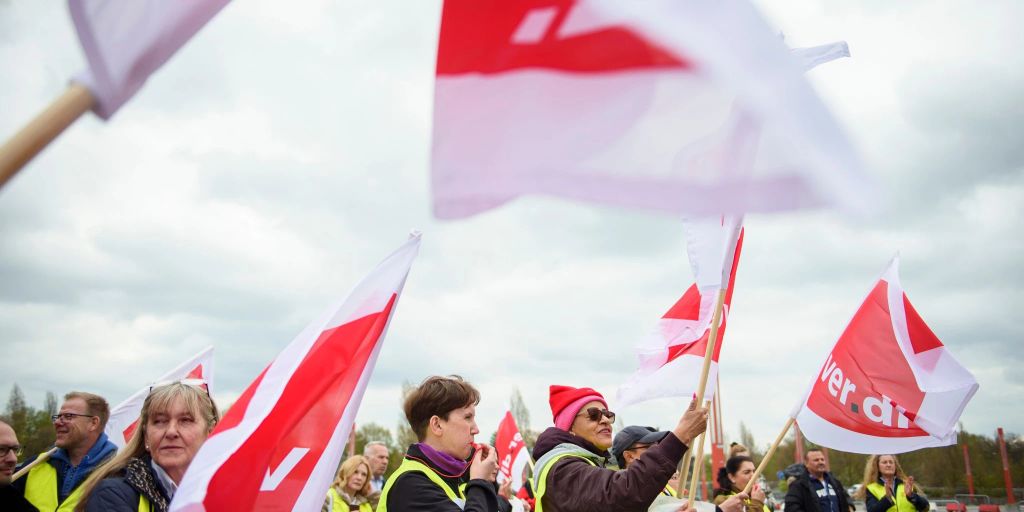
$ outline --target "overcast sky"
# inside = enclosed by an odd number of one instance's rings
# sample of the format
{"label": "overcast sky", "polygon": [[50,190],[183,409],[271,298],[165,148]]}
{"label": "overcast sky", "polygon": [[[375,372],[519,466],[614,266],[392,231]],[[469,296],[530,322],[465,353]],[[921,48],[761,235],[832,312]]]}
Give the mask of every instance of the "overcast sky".
{"label": "overcast sky", "polygon": [[[107,124],[88,114],[0,192],[0,395],[17,383],[37,407],[47,391],[94,390],[116,403],[209,344],[216,347],[216,396],[228,404],[309,321],[345,293],[414,228],[424,231],[422,250],[409,278],[357,420],[397,425],[401,384],[435,374],[459,373],[481,388],[481,439],[490,437],[517,386],[527,401],[535,429],[551,425],[547,385],[593,386],[610,397],[634,369],[633,347],[692,281],[678,218],[529,197],[462,222],[439,222],[430,216],[428,169],[433,72],[440,5],[437,0],[232,2]],[[846,39],[853,57],[820,66],[807,76],[862,150],[885,195],[879,214],[865,221],[829,211],[750,216],[721,364],[725,430],[735,440],[741,419],[764,445],[772,440],[834,341],[895,252],[902,252],[902,284],[924,319],[982,386],[962,417],[965,429],[990,435],[996,427],[1024,433],[1022,329],[1024,232],[1024,31],[1024,2],[982,1],[757,2],[795,48]],[[0,138],[7,138],[54,98],[85,63],[62,0],[0,0]],[[651,402],[618,411],[625,422],[671,427],[684,404],[682,399]]]}

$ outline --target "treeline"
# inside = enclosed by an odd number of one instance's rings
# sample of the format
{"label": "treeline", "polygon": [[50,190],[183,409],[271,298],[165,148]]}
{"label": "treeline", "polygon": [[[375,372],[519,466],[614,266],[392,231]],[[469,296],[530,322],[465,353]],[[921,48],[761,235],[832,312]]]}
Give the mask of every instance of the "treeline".
{"label": "treeline", "polygon": [[[976,493],[1003,499],[1006,495],[998,441],[994,432],[991,436],[961,431],[958,445],[925,449],[899,455],[900,464],[932,497],[947,497],[968,492],[962,449],[964,442],[968,447]],[[52,447],[54,433],[50,416],[56,413],[59,404],[55,395],[48,391],[43,408],[37,409],[27,404],[20,388],[14,384],[2,418],[13,426],[28,457]],[[391,459],[388,474],[398,467],[406,447],[417,440],[401,411],[401,403],[414,386],[406,381],[402,386],[395,431],[373,422],[356,426],[354,452],[360,455],[367,442],[381,442],[388,447]],[[867,456],[834,450],[827,450],[832,471],[846,486],[862,482]],[[785,490],[785,480],[776,481],[777,473],[795,462],[795,437],[792,433],[781,445],[763,474],[775,488]],[[1024,485],[1024,439],[1014,433],[1005,433],[1012,480],[1019,489]],[[531,429],[530,414],[517,388],[510,397],[510,409],[527,444],[531,451],[539,431]],[[760,460],[767,448],[758,444],[744,424],[740,423],[739,442],[752,449],[756,460]],[[484,438],[493,444],[495,432]],[[805,442],[805,451],[815,446]]]}

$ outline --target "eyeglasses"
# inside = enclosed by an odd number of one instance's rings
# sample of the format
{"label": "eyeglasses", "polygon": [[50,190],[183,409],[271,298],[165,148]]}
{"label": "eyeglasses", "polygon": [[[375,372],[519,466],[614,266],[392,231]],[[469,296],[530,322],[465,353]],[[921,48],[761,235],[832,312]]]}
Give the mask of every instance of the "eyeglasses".
{"label": "eyeglasses", "polygon": [[152,384],[149,389],[150,394],[155,388],[175,384],[181,384],[199,388],[206,392],[209,396],[209,391],[207,382],[203,379],[193,378],[170,381],[163,381]]}
{"label": "eyeglasses", "polygon": [[69,413],[61,413],[57,414],[51,415],[51,419],[54,424],[60,420],[65,423],[68,423],[72,421],[77,417],[87,417],[92,418],[97,416],[93,415],[85,414]]}
{"label": "eyeglasses", "polygon": [[23,447],[19,445],[10,445],[8,446],[0,445],[0,457],[6,457],[8,453],[13,452],[16,457],[20,457],[23,453]]}
{"label": "eyeglasses", "polygon": [[585,415],[590,421],[599,422],[602,416],[608,418],[611,422],[615,421],[616,414],[610,410],[597,408],[598,407],[590,407],[576,416],[581,416]]}

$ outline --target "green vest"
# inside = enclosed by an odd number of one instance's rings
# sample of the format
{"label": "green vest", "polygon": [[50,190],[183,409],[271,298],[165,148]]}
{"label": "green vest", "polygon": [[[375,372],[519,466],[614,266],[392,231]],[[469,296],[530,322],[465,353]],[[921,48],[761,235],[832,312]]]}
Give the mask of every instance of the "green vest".
{"label": "green vest", "polygon": [[671,486],[671,485],[667,484],[666,485],[662,492],[665,495],[673,497],[678,497],[676,490]]}
{"label": "green vest", "polygon": [[[896,512],[900,511],[907,512],[912,512],[916,511],[916,507],[908,500],[905,494],[905,486],[901,482],[894,491],[895,504],[887,509],[886,512]],[[885,486],[880,483],[875,482],[867,485],[866,488],[876,499],[881,500],[886,497]]]}
{"label": "green vest", "polygon": [[[726,493],[722,494],[722,496],[730,497],[738,493],[730,490]],[[772,512],[771,508],[766,504],[762,504],[763,512]],[[744,500],[745,505],[749,505],[753,503],[753,499],[747,498],[749,499]]]}
{"label": "green vest", "polygon": [[[328,491],[328,496],[331,500],[332,503],[331,512],[350,512],[350,507],[332,486]],[[358,512],[374,512],[371,503],[362,503],[359,507]]]}
{"label": "green vest", "polygon": [[31,468],[26,476],[26,482],[24,498],[42,512],[72,512],[81,498],[81,486],[75,488],[63,503],[58,504],[57,481],[57,473],[55,468],[47,462],[42,462]]}
{"label": "green vest", "polygon": [[556,456],[547,461],[540,470],[537,477],[534,482],[535,486],[535,507],[534,512],[543,512],[543,497],[547,489],[547,478],[548,474],[558,460],[567,457],[577,457],[582,459],[592,466],[597,466],[597,464],[585,457],[571,453],[565,453]]}
{"label": "green vest", "polygon": [[439,486],[449,498],[461,509],[465,506],[464,486],[460,486],[458,496],[436,472],[426,465],[420,462],[406,458],[396,470],[388,479],[383,488],[377,508],[377,512],[387,512],[387,502],[390,490],[399,477],[405,473],[410,472],[418,472],[422,473],[435,484]]}
{"label": "green vest", "polygon": [[140,494],[139,504],[138,508],[138,512],[151,512],[151,506],[149,501],[144,495]]}

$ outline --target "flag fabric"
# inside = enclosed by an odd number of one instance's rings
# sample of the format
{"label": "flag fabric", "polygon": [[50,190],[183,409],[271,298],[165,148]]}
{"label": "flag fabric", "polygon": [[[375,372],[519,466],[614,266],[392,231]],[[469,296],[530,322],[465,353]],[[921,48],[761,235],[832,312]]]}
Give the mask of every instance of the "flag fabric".
{"label": "flag fabric", "polygon": [[743,223],[743,215],[725,215],[727,216],[684,218],[684,231],[686,235],[687,253],[697,287],[703,292],[721,290],[729,281],[738,239]]}
{"label": "flag fabric", "polygon": [[499,485],[507,480],[512,479],[511,489],[513,493],[518,492],[523,485],[523,472],[529,461],[530,456],[525,442],[510,411],[507,411],[498,428],[495,440],[495,447],[499,464],[497,479]]}
{"label": "flag fabric", "polygon": [[676,213],[711,214],[784,210],[831,205],[859,213],[869,209],[875,190],[849,140],[801,74],[810,65],[840,56],[842,52],[822,50],[820,55],[791,54],[748,1],[685,2],[661,0],[647,2],[548,0],[446,0],[443,8],[437,60],[431,165],[434,214],[443,219],[463,218],[491,209],[526,194],[539,194],[624,207]]}
{"label": "flag fabric", "polygon": [[975,377],[953,357],[912,306],[899,281],[897,256],[867,297],[835,344],[804,398],[793,412],[805,437],[819,445],[855,453],[900,453],[928,447],[956,444],[956,422],[978,387]]}
{"label": "flag fabric", "polygon": [[[667,397],[689,397],[696,393],[710,335],[711,323],[719,288],[713,287],[702,289],[695,283],[689,287],[683,295],[662,317],[655,332],[640,342],[637,347],[638,369],[617,391],[617,406],[621,407],[651,399]],[[720,238],[722,242],[733,246],[735,250],[729,251],[720,250],[720,254],[731,254],[729,272],[723,277],[728,278],[723,307],[705,390],[705,398],[715,395],[718,370],[718,362],[730,310],[737,268],[742,246],[743,230],[739,229],[736,239]],[[720,266],[710,271],[712,275],[724,276]],[[722,230],[730,229],[723,223]]]}
{"label": "flag fabric", "polygon": [[141,88],[145,81],[227,4],[229,0],[200,0],[178,1],[148,0],[69,0],[70,13],[89,67],[73,79],[87,87],[95,99],[94,112],[103,119],[108,119]]}
{"label": "flag fabric", "polygon": [[347,439],[390,321],[412,263],[419,251],[420,237],[416,232],[409,240],[381,263],[353,290],[345,301],[306,327],[249,386],[232,406],[193,460],[174,497],[170,510],[182,511],[255,510],[319,510],[341,460]]}
{"label": "flag fabric", "polygon": [[[124,447],[137,427],[138,421],[144,401],[151,388],[147,386],[140,389],[123,402],[112,408],[105,428],[105,432],[110,440],[120,448]],[[169,381],[179,381],[185,379],[200,379],[205,382],[208,391],[213,394],[213,360],[214,348],[210,346],[160,377],[153,383],[161,383]]]}

